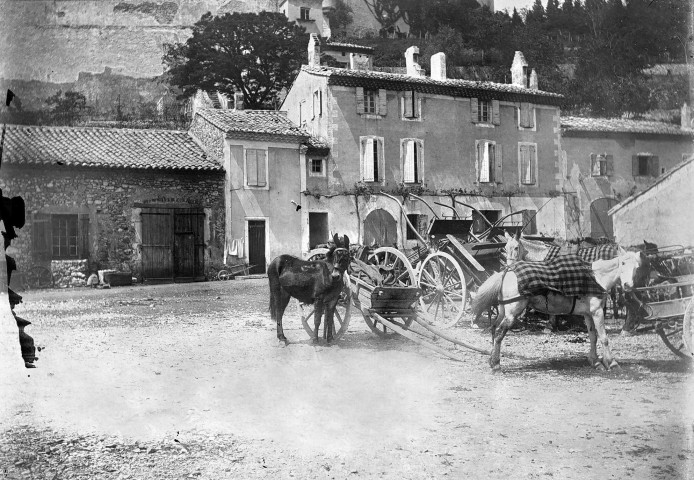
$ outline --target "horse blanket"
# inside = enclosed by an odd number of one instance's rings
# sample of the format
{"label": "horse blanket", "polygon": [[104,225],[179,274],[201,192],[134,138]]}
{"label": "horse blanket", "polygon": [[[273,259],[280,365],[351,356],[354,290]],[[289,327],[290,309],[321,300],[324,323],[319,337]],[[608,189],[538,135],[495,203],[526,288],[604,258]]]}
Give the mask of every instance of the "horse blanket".
{"label": "horse blanket", "polygon": [[615,244],[604,244],[586,248],[572,249],[565,247],[567,246],[562,247],[554,245],[550,245],[548,252],[544,260],[547,261],[554,259],[561,255],[567,255],[572,254],[577,255],[582,258],[585,262],[591,263],[597,260],[609,260],[619,256],[619,247]]}
{"label": "horse blanket", "polygon": [[523,295],[542,295],[551,290],[566,296],[602,295],[607,292],[598,284],[593,274],[591,265],[582,258],[576,255],[561,255],[551,260],[539,262],[519,261],[508,268],[517,275],[519,293]]}

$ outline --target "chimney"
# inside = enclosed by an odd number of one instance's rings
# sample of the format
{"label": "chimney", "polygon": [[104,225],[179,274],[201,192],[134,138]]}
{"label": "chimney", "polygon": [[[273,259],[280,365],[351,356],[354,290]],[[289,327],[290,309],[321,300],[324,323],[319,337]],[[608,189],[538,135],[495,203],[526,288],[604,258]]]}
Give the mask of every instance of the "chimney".
{"label": "chimney", "polygon": [[515,85],[526,88],[528,88],[528,64],[524,57],[523,53],[520,51],[516,51],[511,68],[512,84]]}
{"label": "chimney", "polygon": [[316,67],[320,66],[320,40],[317,34],[312,33],[309,40],[308,47],[308,65],[311,67]]}
{"label": "chimney", "polygon": [[322,21],[323,25],[322,32],[322,37],[328,39],[332,38],[332,34],[330,22],[330,16],[335,12],[337,4],[337,0],[322,0]]}
{"label": "chimney", "polygon": [[446,58],[445,53],[441,52],[431,56],[431,78],[435,80],[447,80],[446,65]]}
{"label": "chimney", "polygon": [[416,46],[412,46],[407,49],[405,53],[406,61],[406,75],[411,76],[419,77],[423,76],[423,71],[419,64],[419,48]]}
{"label": "chimney", "polygon": [[242,92],[235,92],[234,95],[234,109],[237,110],[244,110],[244,96]]}
{"label": "chimney", "polygon": [[530,76],[529,84],[528,88],[532,89],[539,90],[538,83],[538,76],[535,69],[532,69]]}
{"label": "chimney", "polygon": [[684,128],[691,128],[692,125],[691,120],[691,110],[685,101],[681,109],[681,127]]}

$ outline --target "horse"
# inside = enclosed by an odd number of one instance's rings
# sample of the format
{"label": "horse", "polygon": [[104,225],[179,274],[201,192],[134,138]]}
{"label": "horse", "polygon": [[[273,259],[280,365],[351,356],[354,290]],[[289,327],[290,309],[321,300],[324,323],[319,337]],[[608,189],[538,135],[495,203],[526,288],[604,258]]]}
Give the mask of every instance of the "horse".
{"label": "horse", "polygon": [[282,321],[283,315],[289,301],[293,297],[305,304],[315,304],[314,320],[315,324],[314,343],[318,343],[318,334],[322,316],[325,311],[324,337],[328,343],[334,342],[334,324],[333,319],[335,310],[344,286],[343,279],[350,262],[349,243],[349,238],[345,235],[342,243],[336,233],[333,238],[333,243],[328,252],[325,260],[305,261],[290,255],[280,255],[271,262],[268,268],[268,276],[270,291],[270,304],[271,318],[277,323],[277,337],[279,342],[289,343],[283,332]]}
{"label": "horse", "polygon": [[[493,346],[490,357],[490,365],[493,371],[500,371],[500,349],[502,340],[518,316],[529,306],[539,311],[551,314],[573,314],[582,315],[588,330],[591,344],[588,359],[593,367],[610,369],[618,366],[610,350],[604,323],[603,309],[606,299],[606,294],[588,294],[577,296],[568,296],[549,290],[542,292],[520,294],[517,274],[508,267],[503,271],[495,273],[481,285],[471,305],[473,317],[476,320],[492,306],[498,305],[499,314],[492,322],[492,334]],[[598,260],[592,263],[593,278],[605,292],[620,282],[626,290],[631,290],[635,278],[648,263],[642,252],[628,252],[621,248],[620,255],[610,260]],[[557,262],[563,261],[569,257],[577,262],[584,262],[578,256],[565,255],[549,263],[551,265]],[[598,337],[602,345],[603,359],[601,364],[597,356],[596,343]],[[543,265],[536,262],[520,262],[516,267],[524,265]]]}

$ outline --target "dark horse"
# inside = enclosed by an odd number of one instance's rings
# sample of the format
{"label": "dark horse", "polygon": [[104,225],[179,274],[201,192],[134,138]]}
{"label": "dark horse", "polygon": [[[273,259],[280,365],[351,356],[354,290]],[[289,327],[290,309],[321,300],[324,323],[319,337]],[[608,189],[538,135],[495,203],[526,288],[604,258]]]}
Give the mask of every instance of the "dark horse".
{"label": "dark horse", "polygon": [[349,265],[350,260],[349,251],[349,238],[345,235],[341,244],[336,233],[333,238],[334,244],[329,250],[325,260],[311,261],[305,261],[290,255],[280,255],[271,262],[268,269],[268,275],[271,298],[270,302],[271,318],[277,322],[277,336],[279,340],[289,343],[283,332],[282,323],[282,318],[287,305],[291,297],[295,298],[305,304],[315,304],[315,334],[313,341],[318,343],[318,332],[324,310],[326,316],[324,329],[325,337],[330,344],[334,339],[334,332],[333,315],[343,289],[343,276]]}

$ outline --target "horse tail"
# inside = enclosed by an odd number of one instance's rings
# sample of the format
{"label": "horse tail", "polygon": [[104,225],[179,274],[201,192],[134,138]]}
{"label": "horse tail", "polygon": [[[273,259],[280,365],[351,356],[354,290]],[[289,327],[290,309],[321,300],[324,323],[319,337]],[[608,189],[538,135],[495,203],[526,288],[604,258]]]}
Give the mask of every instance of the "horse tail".
{"label": "horse tail", "polygon": [[273,319],[276,323],[279,315],[279,305],[281,294],[281,286],[279,278],[280,274],[280,257],[277,257],[269,264],[267,272],[269,284],[270,296],[270,302],[269,307],[272,321]]}
{"label": "horse tail", "polygon": [[503,272],[497,272],[488,278],[479,288],[475,297],[471,303],[471,309],[473,316],[473,321],[477,321],[482,314],[491,307],[498,304],[498,299],[502,286],[503,276]]}

